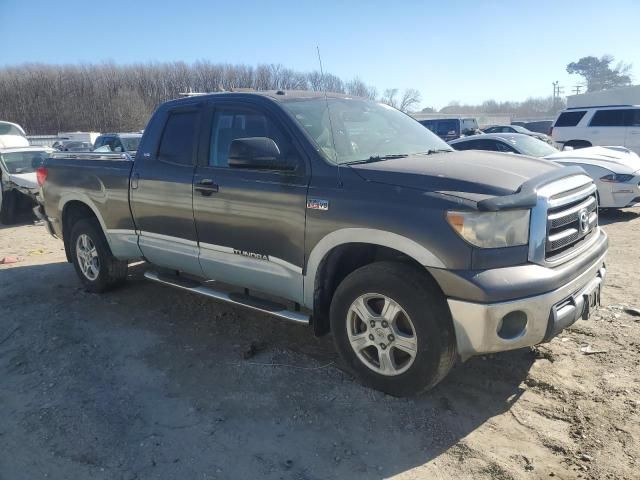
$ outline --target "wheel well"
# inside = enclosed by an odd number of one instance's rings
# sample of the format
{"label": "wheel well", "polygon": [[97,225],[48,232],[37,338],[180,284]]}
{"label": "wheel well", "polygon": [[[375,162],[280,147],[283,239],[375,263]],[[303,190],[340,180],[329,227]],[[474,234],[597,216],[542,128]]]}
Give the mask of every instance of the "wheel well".
{"label": "wheel well", "polygon": [[421,270],[427,275],[430,275],[419,262],[400,251],[380,245],[361,243],[351,243],[335,247],[326,254],[319,266],[315,281],[314,304],[312,323],[315,335],[324,335],[330,331],[329,313],[331,301],[338,286],[352,272],[366,265],[380,261],[394,261],[412,265]]}
{"label": "wheel well", "polygon": [[70,235],[74,224],[81,219],[93,218],[97,219],[96,215],[90,207],[81,201],[71,201],[64,205],[62,216],[62,235],[67,261],[72,262],[70,240]]}

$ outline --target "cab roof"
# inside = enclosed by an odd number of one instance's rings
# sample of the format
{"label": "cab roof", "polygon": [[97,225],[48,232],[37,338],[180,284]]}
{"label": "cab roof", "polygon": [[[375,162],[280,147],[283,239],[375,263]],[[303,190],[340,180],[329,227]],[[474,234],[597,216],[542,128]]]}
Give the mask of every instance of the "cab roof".
{"label": "cab roof", "polygon": [[[321,98],[325,97],[325,91],[293,90],[267,90],[261,91],[249,89],[240,89],[236,91],[205,93],[190,93],[185,95],[185,97],[169,101],[167,104],[178,105],[182,103],[189,103],[196,99],[227,98],[245,98],[248,96],[258,96],[263,98],[267,98],[278,103],[284,103],[288,101],[310,99]],[[326,97],[332,99],[349,99],[370,100],[366,98],[332,92],[326,92]]]}

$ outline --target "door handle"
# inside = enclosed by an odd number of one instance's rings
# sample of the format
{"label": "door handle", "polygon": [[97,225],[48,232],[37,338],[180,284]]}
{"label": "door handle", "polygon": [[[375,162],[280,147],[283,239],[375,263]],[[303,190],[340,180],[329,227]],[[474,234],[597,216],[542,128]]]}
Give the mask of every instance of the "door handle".
{"label": "door handle", "polygon": [[209,196],[213,193],[217,193],[219,190],[219,186],[212,181],[214,180],[208,179],[203,179],[196,183],[194,189],[200,193],[205,196]]}
{"label": "door handle", "polygon": [[139,173],[134,173],[131,177],[131,189],[137,189],[139,185],[139,177],[140,177]]}

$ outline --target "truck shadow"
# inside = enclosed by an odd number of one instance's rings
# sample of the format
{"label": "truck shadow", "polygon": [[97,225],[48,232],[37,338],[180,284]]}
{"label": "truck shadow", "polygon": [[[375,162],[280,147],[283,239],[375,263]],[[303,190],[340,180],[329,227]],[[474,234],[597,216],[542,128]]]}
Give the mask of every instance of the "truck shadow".
{"label": "truck shadow", "polygon": [[636,219],[640,217],[640,208],[635,208],[631,209],[626,209],[622,210],[618,209],[603,209],[599,210],[599,223],[602,225],[607,225],[620,222],[628,222]]}
{"label": "truck shadow", "polygon": [[[53,385],[46,393],[26,388],[35,373],[16,378],[16,392],[4,391],[4,395],[15,395],[19,389],[32,392],[17,415],[34,416],[33,406],[45,403],[57,414],[53,419],[28,425],[32,438],[46,438],[62,452],[73,458],[90,456],[96,465],[120,465],[122,472],[111,469],[114,479],[129,470],[146,479],[152,462],[166,462],[165,469],[154,469],[154,478],[172,478],[219,469],[229,478],[385,478],[419,467],[447,451],[458,452],[461,463],[467,453],[463,438],[487,422],[510,409],[523,393],[522,385],[535,359],[528,349],[471,360],[457,368],[432,392],[410,399],[394,398],[361,386],[340,368],[330,337],[315,338],[307,327],[280,321],[152,283],[142,277],[146,264],[131,267],[128,285],[103,295],[87,294],[81,287],[70,264],[62,263],[0,268],[0,336],[13,325],[19,325],[20,331],[0,347],[0,360],[8,349],[24,351],[24,361],[38,376],[38,381]],[[72,429],[60,422],[82,416],[83,422]],[[154,447],[140,448],[141,438],[156,442]]]}

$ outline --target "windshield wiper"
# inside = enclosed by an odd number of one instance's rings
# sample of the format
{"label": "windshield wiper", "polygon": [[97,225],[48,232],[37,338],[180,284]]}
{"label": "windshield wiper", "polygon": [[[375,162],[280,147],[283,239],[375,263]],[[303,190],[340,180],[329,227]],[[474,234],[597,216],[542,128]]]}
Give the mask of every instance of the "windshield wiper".
{"label": "windshield wiper", "polygon": [[408,157],[408,154],[390,154],[388,155],[379,155],[371,156],[367,159],[357,160],[345,163],[348,165],[361,164],[370,163],[387,160],[392,159],[403,158]]}

